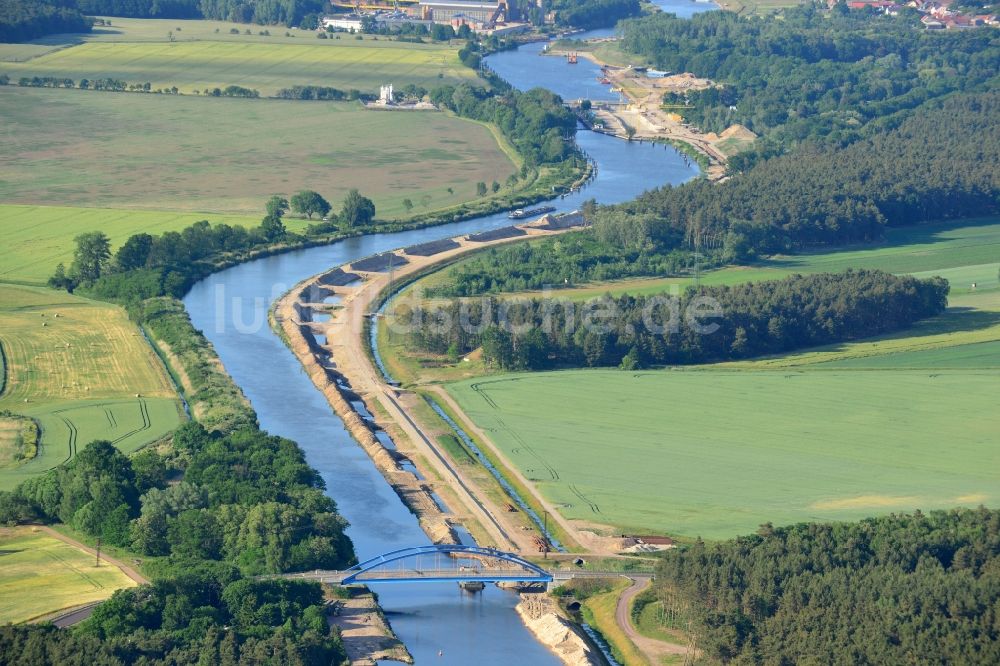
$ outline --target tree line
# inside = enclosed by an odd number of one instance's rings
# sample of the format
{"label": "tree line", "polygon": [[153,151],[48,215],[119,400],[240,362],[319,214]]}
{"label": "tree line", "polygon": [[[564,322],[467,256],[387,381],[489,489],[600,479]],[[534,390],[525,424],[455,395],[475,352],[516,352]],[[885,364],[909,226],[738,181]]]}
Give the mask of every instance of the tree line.
{"label": "tree line", "polygon": [[316,191],[304,190],[287,199],[276,194],[265,203],[266,214],[258,227],[247,229],[243,226],[220,223],[213,226],[206,220],[196,222],[179,232],[169,231],[157,236],[143,232],[131,235],[113,254],[109,238],[100,230],[77,235],[73,262],[68,268],[60,262],[48,282],[49,286],[70,291],[81,288],[89,295],[106,300],[133,302],[164,295],[179,297],[197,280],[212,272],[217,261],[227,256],[239,256],[280,243],[305,240],[288,231],[283,220],[289,209],[311,219],[315,215],[325,218],[323,222],[309,226],[306,233],[318,236],[338,230],[370,225],[375,219],[375,204],[356,190],[348,191],[339,215],[331,214],[332,205]]}
{"label": "tree line", "polygon": [[185,19],[200,18],[240,23],[283,24],[289,27],[298,26],[308,14],[320,14],[327,10],[327,4],[320,0],[74,0],[80,10],[90,15],[117,16],[144,18],[172,18]]}
{"label": "tree line", "polygon": [[71,5],[53,0],[1,0],[0,5],[0,42],[20,42],[32,40],[49,34],[60,33],[79,33],[91,31],[92,23],[77,9]]}
{"label": "tree line", "polygon": [[689,288],[679,299],[662,296],[606,296],[583,304],[551,299],[500,301],[490,298],[397,308],[397,322],[415,349],[457,357],[481,347],[485,364],[503,370],[539,370],[557,367],[610,366],[634,369],[650,365],[669,365],[732,360],[873,336],[903,329],[921,319],[939,314],[947,307],[948,282],[940,277],[924,280],[872,270],[850,270],[835,274],[794,275],[784,279],[735,285]]}
{"label": "tree line", "polygon": [[843,145],[870,133],[868,123],[884,124],[900,113],[907,113],[927,101],[957,91],[970,91],[994,79],[1000,67],[1000,34],[991,29],[930,32],[922,29],[917,11],[906,10],[898,17],[859,11],[849,11],[842,2],[829,12],[817,4],[783,9],[781,20],[739,16],[731,12],[706,12],[684,20],[664,13],[622,22],[622,49],[649,58],[659,70],[688,72],[717,81],[722,87],[666,95],[666,103],[687,107],[680,113],[705,131],[720,131],[737,122],[786,146],[805,140]]}
{"label": "tree line", "polygon": [[864,664],[939,663],[1000,663],[1000,618],[997,606],[1000,590],[1000,511],[979,508],[864,519],[855,523],[800,524],[778,529],[767,523],[757,533],[709,546],[699,539],[694,545],[667,552],[658,568],[653,588],[667,611],[692,620],[692,625],[678,624],[674,627],[694,633],[706,661],[729,663],[839,663]]}
{"label": "tree line", "polygon": [[927,103],[896,127],[846,146],[804,145],[788,153],[765,159],[719,184],[702,180],[650,190],[631,202],[601,208],[590,202],[583,211],[593,228],[536,243],[518,244],[490,250],[450,269],[449,281],[433,290],[435,296],[465,296],[575,284],[580,282],[650,275],[676,275],[690,270],[696,260],[702,268],[727,263],[744,263],[770,253],[881,239],[887,226],[905,226],[934,220],[992,214],[1000,210],[1000,187],[995,166],[1000,163],[1000,116],[993,111],[1000,106],[1000,90],[971,94],[960,94]]}

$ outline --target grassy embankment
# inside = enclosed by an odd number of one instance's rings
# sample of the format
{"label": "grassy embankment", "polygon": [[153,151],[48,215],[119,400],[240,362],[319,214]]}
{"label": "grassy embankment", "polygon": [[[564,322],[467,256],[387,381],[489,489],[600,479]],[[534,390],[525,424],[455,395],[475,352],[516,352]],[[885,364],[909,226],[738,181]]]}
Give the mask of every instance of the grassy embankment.
{"label": "grassy embankment", "polygon": [[[616,661],[623,666],[651,666],[640,650],[629,638],[616,621],[616,609],[619,598],[625,589],[629,587],[631,581],[621,578],[609,579],[580,579],[574,580],[554,590],[554,594],[569,596],[580,603],[580,608],[574,615],[597,631],[606,643]],[[662,661],[654,666],[677,663],[673,661]]]}
{"label": "grassy embankment", "polygon": [[95,557],[81,550],[29,527],[0,528],[0,623],[19,623],[63,609],[105,599],[118,589],[135,586],[134,582],[116,567],[107,563],[95,567]]}
{"label": "grassy embankment", "polygon": [[166,373],[151,349],[121,308],[45,289],[0,284],[0,345],[3,349],[6,382],[0,400],[0,408],[35,419],[41,425],[42,439],[35,458],[0,471],[0,489],[9,489],[23,479],[59,465],[74,456],[77,448],[95,439],[109,439],[125,452],[133,451],[168,434],[181,420],[180,406]]}

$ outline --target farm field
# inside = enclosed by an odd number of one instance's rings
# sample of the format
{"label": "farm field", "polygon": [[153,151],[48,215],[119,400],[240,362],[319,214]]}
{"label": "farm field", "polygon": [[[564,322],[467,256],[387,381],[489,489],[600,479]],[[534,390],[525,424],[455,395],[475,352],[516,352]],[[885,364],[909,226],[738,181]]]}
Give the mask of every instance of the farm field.
{"label": "farm field", "polygon": [[96,568],[94,557],[71,545],[28,527],[0,528],[0,623],[19,623],[63,609],[105,599],[118,589],[135,586],[134,582],[116,567],[106,563]]}
{"label": "farm field", "polygon": [[79,448],[96,439],[109,439],[127,453],[163,437],[182,421],[180,405],[164,368],[137,328],[129,322],[121,308],[45,289],[0,284],[0,346],[3,350],[5,383],[0,399],[0,409],[35,418],[41,424],[42,438],[36,458],[0,472],[0,489],[9,489],[28,476],[36,475],[69,460]]}
{"label": "farm field", "polygon": [[[569,518],[613,528],[720,539],[754,531],[759,524],[858,519],[873,514],[995,502],[1000,492],[1000,453],[993,444],[1000,425],[995,399],[996,371],[968,370],[771,370],[701,369],[629,373],[618,371],[575,371],[512,375],[449,384],[447,389],[476,424],[489,433],[495,445]],[[574,404],[572,417],[562,408]]]}
{"label": "farm field", "polygon": [[[50,76],[75,79],[115,78],[132,83],[151,83],[152,89],[177,87],[183,95],[232,84],[258,90],[262,96],[272,96],[280,89],[300,85],[321,85],[377,95],[380,85],[393,83],[398,87],[411,83],[428,88],[446,83],[468,82],[482,84],[473,71],[463,66],[457,57],[458,47],[447,44],[414,44],[373,37],[357,40],[353,35],[342,35],[340,39],[318,40],[314,32],[290,31],[274,26],[251,26],[208,21],[113,19],[110,28],[97,27],[92,35],[68,35],[51,37],[34,44],[0,47],[0,71],[15,81],[23,76]],[[268,37],[257,34],[266,29],[274,34]],[[229,34],[232,29],[240,30],[238,35]]]}
{"label": "farm field", "polygon": [[176,211],[211,217],[207,212],[249,215],[258,224],[269,194],[290,195],[303,188],[319,190],[339,211],[342,198],[354,187],[374,200],[379,218],[405,217],[404,199],[411,199],[416,214],[476,199],[476,182],[504,181],[516,168],[487,127],[440,113],[367,111],[357,103],[313,103],[277,100],[249,100],[7,87],[0,87],[0,117],[4,117],[7,139],[0,160],[0,200],[5,203]]}

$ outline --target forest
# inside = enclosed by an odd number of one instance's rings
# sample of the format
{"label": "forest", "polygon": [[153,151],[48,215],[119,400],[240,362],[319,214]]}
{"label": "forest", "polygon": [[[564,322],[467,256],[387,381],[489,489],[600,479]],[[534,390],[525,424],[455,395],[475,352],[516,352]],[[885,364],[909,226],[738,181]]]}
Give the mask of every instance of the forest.
{"label": "forest", "polygon": [[704,131],[721,131],[736,122],[785,146],[806,140],[843,145],[899,121],[896,116],[907,113],[927,101],[957,91],[972,91],[989,82],[995,84],[1000,65],[1000,33],[994,30],[954,30],[931,32],[922,29],[917,12],[908,9],[896,17],[861,11],[850,11],[841,3],[829,12],[815,4],[783,10],[781,18],[746,18],[730,12],[705,12],[684,20],[665,13],[622,22],[622,49],[649,58],[660,70],[691,73],[714,80],[722,86],[667,96],[667,103],[687,106],[682,115]]}
{"label": "forest", "polygon": [[614,25],[621,19],[639,15],[641,11],[641,6],[639,0],[555,0],[551,6],[556,12],[556,19],[558,24],[587,30]]}
{"label": "forest", "polygon": [[701,253],[700,266],[751,262],[760,255],[824,246],[880,240],[886,226],[904,226],[935,220],[992,214],[1000,211],[1000,187],[995,168],[1000,159],[1000,91],[956,95],[928,103],[897,127],[844,147],[810,144],[765,160],[719,184],[702,180],[650,190],[631,202],[605,207],[588,206],[584,212],[593,228],[536,243],[518,244],[487,251],[450,270],[449,282],[429,293],[436,296],[467,296],[628,277],[678,274],[692,266],[692,250]]}
{"label": "forest", "polygon": [[115,16],[141,18],[164,18],[193,19],[202,17],[201,4],[200,0],[74,0],[80,10],[89,15],[106,16]]}
{"label": "forest", "polygon": [[697,646],[709,662],[863,664],[935,663],[1000,664],[1000,560],[1000,511],[981,508],[869,518],[856,523],[800,524],[778,529],[766,523],[756,534],[712,545],[701,542],[668,553],[659,567],[653,588],[666,616],[676,625],[697,633]]}
{"label": "forest", "polygon": [[939,314],[947,307],[948,283],[942,277],[923,280],[871,270],[851,270],[841,273],[826,273],[730,286],[692,287],[679,297],[607,296],[580,304],[563,300],[543,299],[500,301],[491,298],[398,308],[395,325],[406,331],[414,348],[457,358],[481,346],[485,364],[503,370],[540,370],[552,368],[616,366],[630,370],[652,365],[669,365],[731,360],[862,338],[904,329],[921,319]]}
{"label": "forest", "polygon": [[299,25],[307,15],[321,14],[328,9],[329,4],[321,0],[0,0],[0,41],[22,41],[53,33],[90,31],[90,23],[82,15],[144,18],[211,19],[241,23],[280,24],[290,27]]}
{"label": "forest", "polygon": [[328,5],[321,0],[75,0],[81,11],[92,15],[146,18],[200,18],[229,21],[238,23],[283,24],[289,27],[298,25],[306,15],[325,12]]}
{"label": "forest", "polygon": [[49,34],[90,32],[92,26],[91,21],[70,4],[53,0],[0,0],[0,42],[19,42],[32,40]]}
{"label": "forest", "polygon": [[[320,568],[341,568],[355,561],[352,545],[344,533],[346,523],[295,443],[250,427],[227,433],[209,432],[198,422],[190,422],[175,430],[172,447],[164,453],[149,448],[128,458],[107,441],[91,442],[69,463],[0,494],[0,523],[62,522],[87,535],[146,557],[153,584],[119,591],[78,628],[57,641],[93,645],[87,638],[99,638],[109,663],[134,663],[143,658],[155,663],[197,663],[206,649],[233,655],[260,655],[263,663],[332,663],[343,656],[339,640],[328,628],[320,587],[312,583],[255,579],[259,574]],[[0,660],[4,663],[62,663],[40,658],[33,662],[17,662],[17,654],[53,654],[59,646],[37,646],[39,629],[4,628],[0,635]]]}

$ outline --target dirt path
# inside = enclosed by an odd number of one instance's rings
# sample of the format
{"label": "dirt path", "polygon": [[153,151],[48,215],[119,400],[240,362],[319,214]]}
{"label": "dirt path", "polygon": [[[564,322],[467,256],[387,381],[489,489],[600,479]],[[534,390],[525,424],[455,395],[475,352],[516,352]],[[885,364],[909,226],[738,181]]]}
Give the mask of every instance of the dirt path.
{"label": "dirt path", "polygon": [[[119,568],[122,572],[139,585],[148,584],[150,581],[143,576],[135,569],[116,558],[108,556],[102,552],[101,555],[101,560]],[[50,536],[71,545],[96,557],[96,550],[78,541],[60,533],[48,526],[41,525],[37,528]]]}
{"label": "dirt path", "polygon": [[619,597],[616,608],[616,623],[621,627],[628,637],[652,664],[659,664],[662,657],[669,655],[686,655],[688,651],[686,646],[677,645],[650,638],[638,632],[632,623],[631,610],[632,604],[636,596],[646,589],[651,583],[651,578],[646,577],[642,578],[630,578],[632,582],[631,586],[625,589]]}
{"label": "dirt path", "polygon": [[375,599],[371,593],[363,593],[346,600],[339,600],[333,605],[334,613],[328,616],[328,623],[339,628],[345,650],[352,666],[374,666],[378,660],[388,660],[412,664],[414,660],[404,645],[396,636],[380,613]]}

